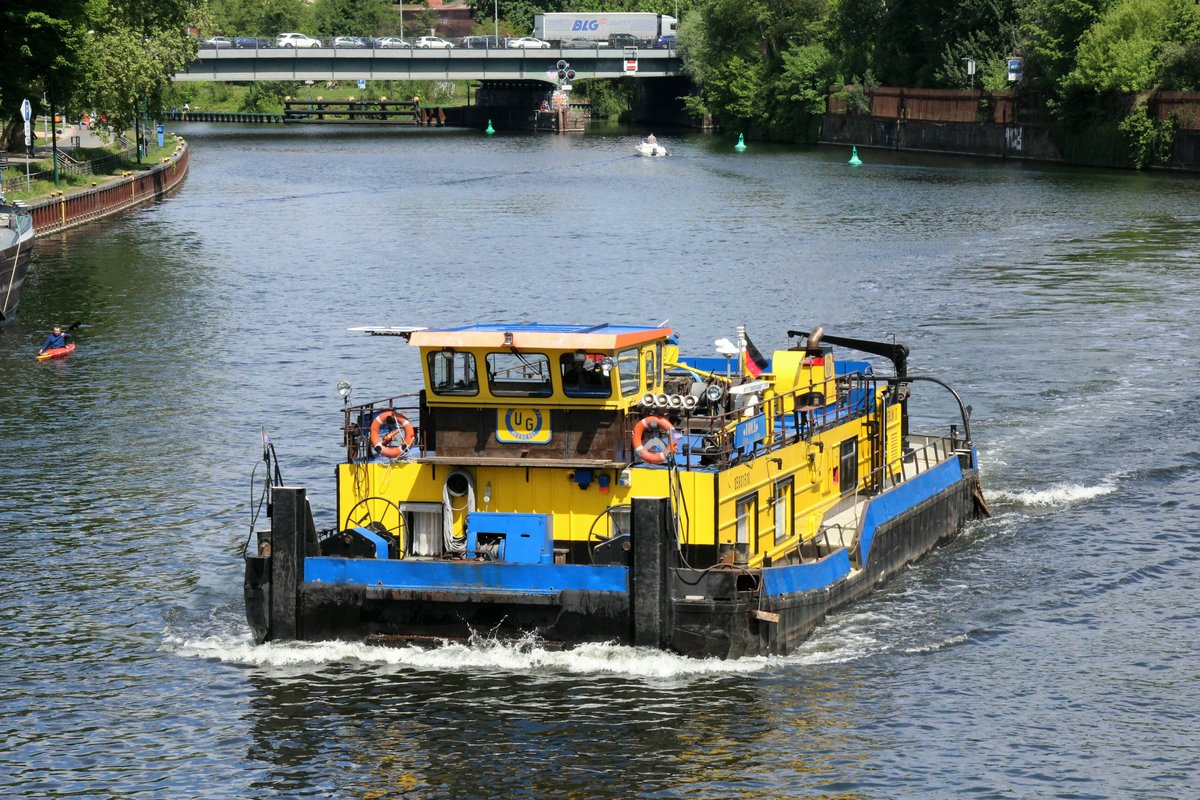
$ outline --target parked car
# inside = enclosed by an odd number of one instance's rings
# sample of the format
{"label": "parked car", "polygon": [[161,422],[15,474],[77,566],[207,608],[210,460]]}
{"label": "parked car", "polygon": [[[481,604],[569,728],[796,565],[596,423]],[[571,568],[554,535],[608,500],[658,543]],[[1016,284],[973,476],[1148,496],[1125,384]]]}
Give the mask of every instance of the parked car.
{"label": "parked car", "polygon": [[282,33],[277,36],[275,44],[276,47],[291,48],[318,48],[323,46],[321,41],[313,38],[301,33]]}
{"label": "parked car", "polygon": [[233,47],[233,43],[229,38],[221,36],[215,36],[207,39],[202,42],[201,46],[205,48],[212,48],[216,49]]}
{"label": "parked car", "polygon": [[384,49],[407,48],[411,48],[412,44],[402,39],[394,37],[382,37],[375,40],[375,47]]}
{"label": "parked car", "polygon": [[331,42],[331,46],[335,48],[360,48],[369,47],[370,45],[364,42],[362,38],[350,36],[337,36]]}
{"label": "parked car", "polygon": [[510,39],[507,44],[507,48],[522,49],[547,49],[551,46],[548,42],[532,37],[520,37],[518,38]]}
{"label": "parked car", "polygon": [[417,39],[414,46],[417,48],[434,48],[449,49],[453,47],[452,43],[437,36],[422,36]]}
{"label": "parked car", "polygon": [[614,33],[609,35],[608,40],[608,44],[612,47],[637,47],[641,45],[641,40],[633,34],[629,33]]}
{"label": "parked car", "polygon": [[234,47],[239,48],[259,49],[272,47],[272,42],[267,39],[255,37],[236,37],[233,41]]}

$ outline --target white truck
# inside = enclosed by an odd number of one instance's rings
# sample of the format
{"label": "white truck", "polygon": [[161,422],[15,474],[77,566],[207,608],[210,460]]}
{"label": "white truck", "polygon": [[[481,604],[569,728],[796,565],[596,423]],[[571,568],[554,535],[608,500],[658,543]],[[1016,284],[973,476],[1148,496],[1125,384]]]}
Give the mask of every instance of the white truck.
{"label": "white truck", "polygon": [[559,43],[571,40],[581,40],[618,46],[639,45],[649,47],[673,45],[675,40],[677,20],[669,15],[635,12],[617,12],[611,13],[582,12],[578,13],[555,13],[535,14],[533,36],[554,43]]}

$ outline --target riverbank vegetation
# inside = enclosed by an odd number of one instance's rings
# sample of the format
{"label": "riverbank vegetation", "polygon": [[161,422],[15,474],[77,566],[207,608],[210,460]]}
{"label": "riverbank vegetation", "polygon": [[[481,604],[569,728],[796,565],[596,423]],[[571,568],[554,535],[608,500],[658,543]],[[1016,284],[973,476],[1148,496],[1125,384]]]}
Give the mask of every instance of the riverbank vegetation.
{"label": "riverbank vegetation", "polygon": [[[799,141],[812,137],[814,118],[824,113],[827,86],[844,85],[849,107],[862,107],[863,88],[875,85],[1020,91],[1022,108],[1035,119],[1077,128],[1098,124],[1116,125],[1144,149],[1160,146],[1164,132],[1146,119],[1145,94],[1157,89],[1200,90],[1200,5],[1191,0],[902,0],[694,0],[681,15],[679,42],[687,73],[700,88],[687,102],[695,113],[709,113],[727,129],[753,129],[770,138]],[[1009,58],[1021,58],[1022,74],[1018,85],[1009,82]],[[970,60],[978,66],[974,76],[967,71]]]}
{"label": "riverbank vegetation", "polygon": [[27,173],[24,166],[9,166],[0,173],[0,185],[4,186],[3,194],[11,201],[34,202],[48,197],[55,191],[70,192],[74,190],[100,185],[154,165],[175,152],[176,144],[173,138],[168,138],[160,148],[152,137],[147,142],[140,164],[130,143],[117,141],[103,147],[78,148],[71,151],[71,159],[80,165],[81,169],[71,169],[60,165],[57,186],[53,178],[53,162],[49,157],[31,162]]}
{"label": "riverbank vegetation", "polygon": [[[831,0],[463,0],[473,11],[478,32],[491,33],[497,11],[502,34],[528,34],[536,12],[643,11],[679,15],[678,49],[696,90],[683,100],[693,114],[711,116],[721,126],[787,142],[813,138],[831,85],[839,87],[849,110],[865,110],[867,88],[877,85],[998,90],[1017,87],[1026,117],[1078,129],[1100,125],[1119,132],[1139,153],[1159,150],[1171,131],[1146,115],[1145,96],[1156,89],[1200,90],[1200,3],[1190,0]],[[49,103],[73,116],[85,110],[106,117],[118,130],[131,126],[135,117],[189,104],[224,110],[233,98],[239,111],[274,111],[287,95],[315,99],[323,88],[291,84],[252,84],[246,87],[206,88],[170,84],[170,76],[193,58],[197,44],[187,33],[269,36],[288,29],[325,37],[344,34],[413,35],[438,26],[438,14],[421,2],[404,7],[386,0],[166,0],[126,3],[108,0],[8,0],[0,11],[0,106],[9,110],[3,137],[10,148],[20,142],[19,100],[29,98],[37,114]],[[425,102],[443,104],[465,101],[465,85],[400,82],[391,86],[369,86],[363,97],[421,95]],[[629,105],[629,87],[592,84],[593,104],[616,117]],[[1022,80],[1010,85],[1008,60],[1022,59]]]}

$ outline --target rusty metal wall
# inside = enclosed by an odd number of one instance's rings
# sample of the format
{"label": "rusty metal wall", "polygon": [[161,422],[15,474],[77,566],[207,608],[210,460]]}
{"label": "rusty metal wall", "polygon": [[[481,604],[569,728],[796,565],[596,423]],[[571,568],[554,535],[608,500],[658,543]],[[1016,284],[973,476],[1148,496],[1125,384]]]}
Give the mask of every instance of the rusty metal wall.
{"label": "rusty metal wall", "polygon": [[1159,120],[1165,120],[1174,117],[1180,130],[1200,130],[1200,92],[1178,92],[1160,91],[1150,98],[1149,104],[1153,112],[1152,116]]}
{"label": "rusty metal wall", "polygon": [[59,195],[31,206],[35,231],[38,236],[65,230],[101,218],[146,201],[161,197],[180,183],[186,175],[188,167],[188,148],[182,138],[177,137],[178,146],[173,155],[150,170],[85,190]]}
{"label": "rusty metal wall", "polygon": [[[938,122],[993,122],[997,124],[1008,124],[1020,121],[1017,115],[1017,94],[1013,90],[985,93],[978,91],[946,89],[921,89],[894,87],[876,87],[868,90],[871,117],[890,119],[919,120]],[[1161,91],[1151,94],[1147,100],[1150,116],[1160,120],[1175,118],[1179,130],[1200,130],[1200,92],[1175,92]],[[827,113],[833,115],[848,114],[848,105],[844,93],[853,87],[829,86],[827,96]],[[1131,106],[1135,98],[1130,96],[1124,105]],[[986,108],[990,108],[990,118],[983,115]]]}

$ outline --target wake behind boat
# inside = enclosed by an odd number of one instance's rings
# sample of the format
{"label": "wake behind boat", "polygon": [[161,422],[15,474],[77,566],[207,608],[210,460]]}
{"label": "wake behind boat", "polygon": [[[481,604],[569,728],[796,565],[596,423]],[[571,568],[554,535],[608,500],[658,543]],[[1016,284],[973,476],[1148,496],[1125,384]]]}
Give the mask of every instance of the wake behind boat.
{"label": "wake behind boat", "polygon": [[662,157],[668,155],[666,148],[655,141],[646,138],[641,140],[634,148],[640,155],[648,157]]}
{"label": "wake behind boat", "polygon": [[31,214],[23,203],[17,202],[10,204],[0,196],[0,321],[12,318],[18,306],[21,288],[27,273],[33,250],[34,232]]}
{"label": "wake behind boat", "polygon": [[[985,511],[967,410],[953,390],[936,378],[907,375],[907,346],[793,331],[802,341],[765,359],[738,329],[738,343],[718,339],[717,357],[683,357],[669,327],[479,324],[449,329],[377,328],[365,332],[402,338],[418,349],[424,388],[362,405],[349,404],[350,385],[342,381],[344,462],[336,466],[336,526],[318,532],[303,487],[285,486],[265,437],[267,530],[251,530],[244,581],[247,618],[257,641],[354,639],[424,643],[484,636],[516,640],[534,634],[551,647],[603,641],[667,649],[689,656],[723,658],[792,652],[828,613],[863,595]],[[949,390],[961,414],[941,434],[910,431],[910,389],[927,381]],[[869,361],[835,359],[832,344],[890,359],[895,374],[878,375]]]}

